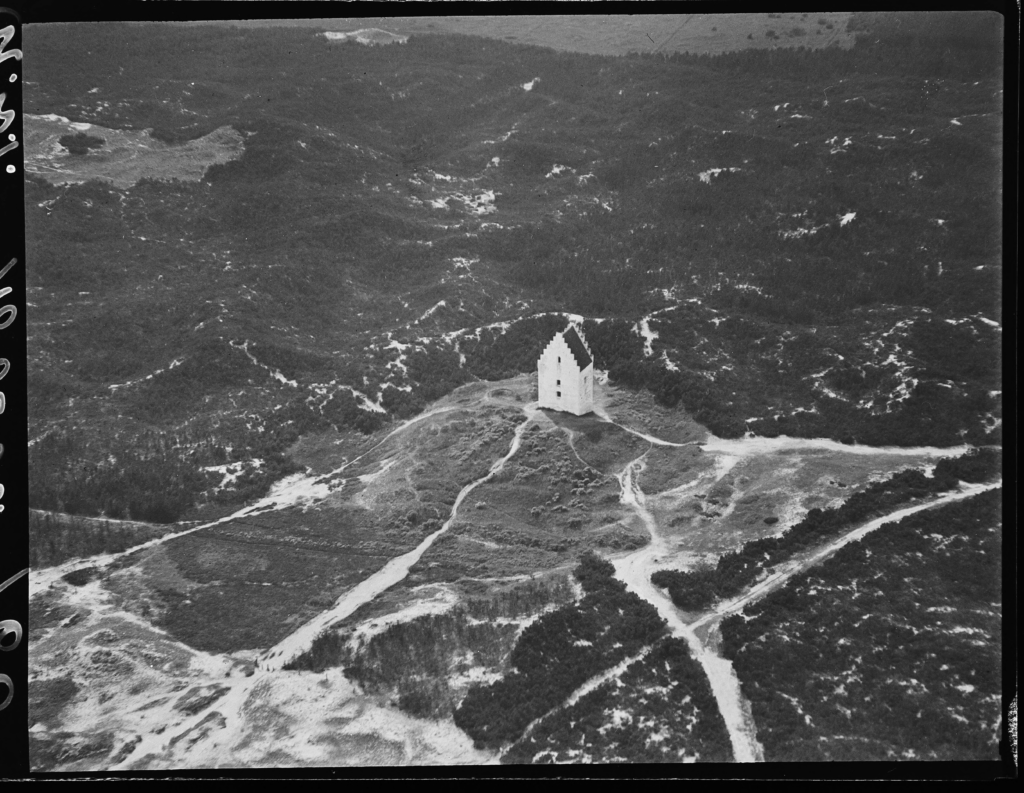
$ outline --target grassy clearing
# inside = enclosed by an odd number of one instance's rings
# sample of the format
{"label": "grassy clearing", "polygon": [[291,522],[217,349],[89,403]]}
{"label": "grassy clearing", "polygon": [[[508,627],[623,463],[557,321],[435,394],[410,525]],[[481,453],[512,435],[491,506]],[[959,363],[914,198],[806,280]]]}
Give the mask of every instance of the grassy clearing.
{"label": "grassy clearing", "polygon": [[[618,549],[639,547],[649,541],[645,531],[635,525],[631,513],[619,504],[619,487],[616,479],[579,460],[562,429],[533,426],[525,434],[518,452],[497,476],[476,488],[462,507],[448,534],[441,536],[411,569],[410,584],[458,580],[462,576],[479,577],[506,576],[545,570],[565,564],[585,550],[601,547]],[[609,468],[619,454],[610,441],[613,437],[637,439],[612,426],[616,432],[603,435],[598,444],[583,440],[586,455]],[[560,416],[558,420],[593,430],[594,421],[573,422],[574,417]],[[581,443],[580,436],[574,436],[573,444]]]}
{"label": "grassy clearing", "polygon": [[[572,52],[621,56],[631,52],[664,52],[719,53],[764,46],[850,47],[854,36],[845,33],[850,12],[818,12],[813,14],[799,13],[777,14],[664,14],[584,16],[550,15],[542,19],[511,16],[448,17],[431,19],[403,17],[368,18],[347,23],[337,20],[328,22],[331,30],[353,30],[365,27],[378,27],[404,34],[420,35],[451,33],[491,38]],[[282,21],[280,25],[320,26],[324,22]],[[764,33],[774,28],[780,33],[775,42],[766,39]],[[803,35],[795,33],[794,28],[804,29]]]}
{"label": "grassy clearing", "polygon": [[210,166],[229,162],[242,156],[244,148],[242,135],[230,126],[222,127],[200,138],[175,145],[169,145],[151,137],[148,131],[123,130],[94,126],[89,130],[100,143],[90,145],[87,153],[73,143],[65,145],[63,139],[74,128],[69,123],[44,116],[26,115],[26,171],[42,178],[55,185],[82,183],[92,180],[107,182],[120,189],[132,187],[143,179],[166,181],[196,182],[202,179]]}
{"label": "grassy clearing", "polygon": [[[216,653],[270,646],[318,612],[328,608],[342,592],[379,570],[388,560],[412,549],[446,520],[461,484],[480,476],[506,452],[521,412],[499,408],[478,413],[470,410],[447,412],[415,425],[391,439],[344,475],[378,474],[383,463],[397,457],[394,468],[364,483],[352,481],[312,509],[290,508],[266,515],[232,521],[176,539],[134,560],[125,560],[125,569],[110,584],[124,598],[126,607],[148,616],[188,645]],[[522,557],[520,566],[532,561]]]}
{"label": "grassy clearing", "polygon": [[660,404],[651,392],[635,391],[604,383],[595,393],[595,397],[600,400],[604,408],[615,421],[628,427],[672,443],[686,443],[705,440],[708,434],[707,429],[696,422],[686,411]]}
{"label": "grassy clearing", "polygon": [[[854,455],[821,450],[792,450],[777,453],[753,455],[739,461],[719,483],[677,495],[665,494],[651,500],[650,506],[663,532],[682,548],[702,553],[719,554],[733,550],[746,542],[775,535],[798,522],[812,509],[825,509],[836,506],[874,482],[902,470],[922,467],[934,458],[890,455]],[[710,464],[719,455],[705,455],[705,463]]]}
{"label": "grassy clearing", "polygon": [[645,467],[640,474],[639,483],[645,494],[654,495],[688,484],[706,472],[713,465],[711,455],[705,455],[697,445],[682,448],[652,446],[644,459]]}
{"label": "grassy clearing", "polygon": [[572,431],[572,445],[579,457],[587,464],[607,475],[616,475],[631,461],[638,457],[650,448],[650,443],[618,427],[591,417],[572,417],[565,414],[558,414],[552,421]]}
{"label": "grassy clearing", "polygon": [[[721,556],[714,570],[683,571],[660,570],[651,577],[655,584],[666,588],[677,606],[688,611],[703,610],[716,600],[731,597],[750,585],[767,571],[798,553],[812,548],[847,531],[868,518],[883,515],[909,503],[939,495],[957,487],[961,481],[975,482],[988,481],[1000,471],[1001,456],[991,450],[981,450],[954,458],[940,458],[931,479],[915,469],[903,471],[854,494],[836,508],[811,510],[801,521],[778,536],[751,541],[735,552]],[[716,489],[731,490],[719,484]]]}

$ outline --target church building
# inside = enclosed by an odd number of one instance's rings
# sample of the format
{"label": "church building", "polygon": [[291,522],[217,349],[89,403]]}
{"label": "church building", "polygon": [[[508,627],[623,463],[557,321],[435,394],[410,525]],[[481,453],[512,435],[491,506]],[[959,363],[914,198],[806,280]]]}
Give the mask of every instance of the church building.
{"label": "church building", "polygon": [[594,375],[593,358],[580,329],[571,323],[566,330],[556,335],[546,347],[538,361],[538,398],[540,407],[581,415],[593,412],[593,385]]}

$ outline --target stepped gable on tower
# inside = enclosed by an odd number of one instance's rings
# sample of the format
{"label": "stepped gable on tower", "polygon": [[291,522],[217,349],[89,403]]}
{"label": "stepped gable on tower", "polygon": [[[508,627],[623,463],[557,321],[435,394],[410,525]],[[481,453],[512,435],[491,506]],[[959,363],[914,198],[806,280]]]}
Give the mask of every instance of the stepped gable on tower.
{"label": "stepped gable on tower", "polygon": [[565,330],[555,335],[543,352],[538,362],[538,403],[540,407],[580,415],[584,415],[593,411],[593,383],[594,379],[593,356],[580,329],[574,324],[570,324]]}
{"label": "stepped gable on tower", "polygon": [[581,370],[584,369],[592,363],[592,358],[588,349],[581,337],[581,333],[577,329],[575,325],[571,325],[562,335]]}

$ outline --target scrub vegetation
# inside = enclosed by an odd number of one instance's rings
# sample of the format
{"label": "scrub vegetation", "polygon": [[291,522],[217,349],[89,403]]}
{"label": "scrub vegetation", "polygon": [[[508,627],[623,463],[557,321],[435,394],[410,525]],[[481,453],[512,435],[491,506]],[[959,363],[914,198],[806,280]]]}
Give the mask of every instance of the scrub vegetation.
{"label": "scrub vegetation", "polygon": [[[198,507],[246,503],[295,468],[287,452],[302,436],[335,431],[372,433],[475,378],[497,379],[532,370],[541,348],[572,310],[581,314],[599,366],[618,383],[647,390],[725,438],[753,432],[907,445],[998,443],[1000,428],[1000,201],[1001,80],[997,16],[983,13],[853,15],[854,47],[606,57],[435,32],[387,48],[332,42],[310,29],[103,25],[86,37],[58,25],[33,31],[32,91],[26,102],[27,158],[52,156],[31,141],[57,133],[49,113],[95,127],[66,141],[91,153],[59,155],[87,163],[109,148],[142,145],[123,130],[146,130],[172,149],[227,128],[237,138],[236,159],[205,165],[197,182],[164,174],[125,185],[97,180],[57,185],[30,167],[26,188],[29,301],[30,499],[34,508],[157,521],[186,520]],[[211,467],[244,462],[246,475],[221,488]],[[645,317],[655,338],[648,357],[637,326]],[[781,20],[809,31],[814,20]],[[818,38],[784,34],[787,44]]]}
{"label": "scrub vegetation", "polygon": [[996,760],[1001,708],[1001,546],[999,525],[1002,490],[996,489],[963,501],[906,517],[844,547],[822,564],[791,580],[785,587],[722,623],[722,653],[733,661],[745,695],[750,699],[767,761],[953,760]]}

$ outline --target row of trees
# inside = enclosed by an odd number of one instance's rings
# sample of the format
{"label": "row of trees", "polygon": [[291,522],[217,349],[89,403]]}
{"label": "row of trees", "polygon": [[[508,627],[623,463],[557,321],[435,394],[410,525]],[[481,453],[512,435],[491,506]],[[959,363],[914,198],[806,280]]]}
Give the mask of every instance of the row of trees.
{"label": "row of trees", "polygon": [[66,515],[56,515],[31,509],[29,513],[29,556],[30,566],[35,569],[57,565],[69,559],[86,557],[104,553],[117,553],[158,536],[160,532],[115,521],[84,519]]}

